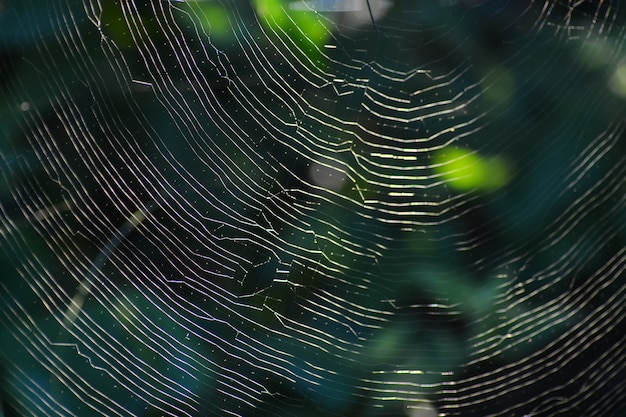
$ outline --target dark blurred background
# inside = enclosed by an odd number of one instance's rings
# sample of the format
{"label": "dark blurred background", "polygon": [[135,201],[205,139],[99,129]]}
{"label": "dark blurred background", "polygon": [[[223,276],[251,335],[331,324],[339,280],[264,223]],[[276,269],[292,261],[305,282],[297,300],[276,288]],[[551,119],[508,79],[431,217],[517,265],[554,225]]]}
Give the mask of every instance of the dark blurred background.
{"label": "dark blurred background", "polygon": [[157,415],[526,416],[623,416],[626,344],[624,337],[626,211],[624,204],[626,70],[624,36],[626,12],[619,1],[375,1],[64,1],[0,1],[0,378],[4,415]]}

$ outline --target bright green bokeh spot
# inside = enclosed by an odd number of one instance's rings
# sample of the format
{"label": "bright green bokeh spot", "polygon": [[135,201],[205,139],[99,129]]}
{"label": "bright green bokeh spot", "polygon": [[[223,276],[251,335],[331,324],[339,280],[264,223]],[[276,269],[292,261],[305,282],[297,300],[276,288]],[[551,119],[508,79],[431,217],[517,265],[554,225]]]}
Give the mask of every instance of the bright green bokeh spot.
{"label": "bright green bokeh spot", "polygon": [[201,8],[203,19],[201,19],[201,25],[212,37],[225,38],[229,37],[232,34],[228,13],[222,5],[210,2],[200,2],[199,7]]}
{"label": "bright green bokeh spot", "polygon": [[327,42],[329,36],[329,32],[324,20],[316,12],[308,10],[294,10],[290,9],[288,1],[282,0],[253,0],[256,11],[263,25],[279,34],[284,31],[299,48],[300,48],[310,57],[313,52],[309,51],[311,46],[319,47],[323,45]]}
{"label": "bright green bokeh spot", "polygon": [[508,182],[509,174],[507,166],[504,160],[500,157],[495,157],[487,160],[476,153],[464,148],[442,149],[435,156],[435,171],[452,187],[460,191],[479,190],[493,190],[502,187]]}
{"label": "bright green bokeh spot", "polygon": [[283,9],[282,2],[279,0],[254,0],[254,5],[257,13],[262,20],[267,20],[269,25],[279,25],[283,18],[285,13]]}
{"label": "bright green bokeh spot", "polygon": [[329,34],[327,27],[317,14],[309,11],[293,11],[291,15],[296,25],[309,40],[311,42],[318,46],[322,46],[327,42]]}

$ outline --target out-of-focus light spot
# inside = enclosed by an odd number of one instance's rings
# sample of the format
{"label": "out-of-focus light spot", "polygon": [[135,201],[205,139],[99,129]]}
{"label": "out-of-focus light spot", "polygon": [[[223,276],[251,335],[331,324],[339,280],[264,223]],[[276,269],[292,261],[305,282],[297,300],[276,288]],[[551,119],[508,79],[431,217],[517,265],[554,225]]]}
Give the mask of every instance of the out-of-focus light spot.
{"label": "out-of-focus light spot", "polygon": [[615,94],[623,98],[626,98],[626,60],[622,60],[617,66],[609,80],[608,85],[610,90]]}
{"label": "out-of-focus light spot", "polygon": [[311,165],[309,172],[309,177],[314,184],[330,190],[337,191],[343,187],[345,183],[346,175],[338,169],[320,164],[316,163]]}
{"label": "out-of-focus light spot", "polygon": [[610,43],[604,40],[598,39],[589,39],[581,44],[579,59],[583,65],[591,69],[598,68],[610,64],[612,49]]}
{"label": "out-of-focus light spot", "polygon": [[393,4],[391,0],[370,0],[369,7],[366,0],[294,0],[289,3],[290,10],[307,10],[319,12],[323,12],[337,24],[341,25],[343,30],[350,29],[355,29],[363,25],[371,24],[372,20],[375,22],[383,17]]}
{"label": "out-of-focus light spot", "polygon": [[201,13],[199,13],[201,26],[213,37],[226,38],[232,34],[231,25],[228,13],[222,5],[210,2],[202,2],[199,6]]}
{"label": "out-of-focus light spot", "polygon": [[443,149],[438,152],[435,157],[435,171],[452,187],[461,191],[467,191],[476,189],[487,190],[492,190],[505,186],[509,179],[509,170],[505,161],[502,157],[493,157],[489,159],[484,158],[472,151],[462,148],[455,148],[453,149]]}
{"label": "out-of-focus light spot", "polygon": [[289,2],[278,0],[254,0],[255,9],[264,26],[270,29],[287,33],[295,43],[301,46],[314,45],[320,47],[327,43],[330,33],[326,26],[326,22],[315,9],[304,7],[294,9]]}
{"label": "out-of-focus light spot", "polygon": [[434,405],[429,402],[424,402],[418,405],[412,405],[407,407],[407,417],[437,417],[438,413]]}
{"label": "out-of-focus light spot", "polygon": [[304,10],[327,11],[335,12],[358,11],[365,7],[365,0],[296,0],[289,3],[289,8],[293,10]]}
{"label": "out-of-focus light spot", "polygon": [[20,105],[20,110],[24,112],[29,111],[31,106],[29,102],[22,102]]}
{"label": "out-of-focus light spot", "polygon": [[282,6],[280,0],[254,0],[254,3],[256,11],[259,16],[272,22],[277,22],[281,20],[284,13],[285,13]]}

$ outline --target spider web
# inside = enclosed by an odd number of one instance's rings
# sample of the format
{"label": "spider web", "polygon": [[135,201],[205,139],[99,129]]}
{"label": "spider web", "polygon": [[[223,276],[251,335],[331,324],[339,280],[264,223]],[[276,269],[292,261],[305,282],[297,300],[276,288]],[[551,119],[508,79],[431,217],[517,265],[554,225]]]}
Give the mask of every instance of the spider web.
{"label": "spider web", "polygon": [[625,11],[619,1],[406,1],[394,0],[112,1],[28,0],[19,5],[0,2],[1,167],[0,222],[3,278],[0,285],[1,375],[5,415],[348,416],[616,416],[623,412],[626,387],[625,288],[624,122],[626,91]]}

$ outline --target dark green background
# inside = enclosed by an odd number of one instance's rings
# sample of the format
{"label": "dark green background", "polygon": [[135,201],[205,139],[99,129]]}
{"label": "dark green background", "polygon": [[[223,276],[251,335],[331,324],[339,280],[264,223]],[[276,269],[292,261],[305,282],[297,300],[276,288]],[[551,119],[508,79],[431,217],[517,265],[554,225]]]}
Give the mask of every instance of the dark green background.
{"label": "dark green background", "polygon": [[[193,415],[223,415],[223,409],[242,415],[405,415],[403,400],[381,403],[362,384],[378,370],[423,369],[418,395],[451,415],[587,415],[618,416],[624,412],[624,278],[625,209],[624,204],[624,94],[609,88],[623,64],[626,10],[617,2],[589,2],[570,10],[565,2],[495,1],[473,2],[396,1],[385,16],[356,30],[337,24],[326,41],[340,46],[332,51],[301,37],[305,30],[319,30],[317,14],[290,15],[295,21],[262,22],[249,2],[159,3],[136,4],[142,27],[128,27],[121,3],[104,0],[99,30],[78,1],[0,1],[0,218],[1,222],[0,353],[4,415],[181,414],[173,408],[152,406],[125,385],[142,379],[131,374],[125,383],[97,353],[111,349],[104,341],[124,345],[136,358],[117,353],[121,366],[151,368],[175,382],[171,394],[185,386],[200,398],[196,407],[177,399],[179,408]],[[439,207],[419,206],[426,214],[380,213],[381,204],[359,204],[359,187],[370,200],[390,190],[367,180],[395,174],[398,167],[377,168],[379,177],[368,175],[361,158],[384,146],[439,133],[410,164],[430,166],[420,200],[441,202]],[[432,163],[449,149],[474,150],[483,159],[504,158],[508,173],[502,188],[461,190],[442,180]],[[457,103],[469,100],[465,113],[430,118],[428,109],[411,123],[390,123],[362,110],[368,91],[361,79],[374,90],[421,106],[458,95]],[[209,342],[213,336],[234,342],[241,334],[250,334],[250,342],[293,355],[283,371],[296,381],[292,384]],[[359,317],[340,316],[323,326],[309,308],[329,293],[360,308],[390,311],[389,319],[379,330],[354,324],[352,337],[344,325]],[[263,327],[282,329],[274,314],[262,307],[347,342],[319,350],[290,338],[265,338]],[[310,165],[340,158],[356,180],[338,195],[308,185]],[[198,373],[192,376],[162,360],[174,351],[167,344],[133,331],[131,312],[142,313],[154,332],[169,335],[189,348],[185,362]],[[82,272],[102,284],[86,299],[79,316],[92,319],[91,328],[62,326],[62,314],[81,284],[74,278]],[[232,378],[220,366],[248,376],[277,394],[245,403],[217,390]],[[72,370],[91,388],[126,408],[89,410],[89,398],[61,382]],[[202,294],[204,290],[250,296],[241,321]],[[167,294],[178,296],[196,310],[187,325],[199,330],[193,335],[165,312],[176,308]],[[364,248],[362,257],[329,242],[325,256],[310,254],[323,249],[328,230]],[[481,361],[476,342],[502,337],[502,351]],[[330,371],[320,386],[306,382],[313,365]],[[322,122],[328,116],[359,123],[341,130]],[[136,229],[124,223],[140,208],[149,218]],[[439,75],[458,74],[447,88],[430,90]],[[281,261],[290,263],[289,285],[277,283]],[[317,70],[347,81],[324,84],[312,76]],[[402,81],[390,79],[386,70],[421,72]],[[143,160],[159,182],[128,167]],[[192,13],[202,11],[214,29],[210,36]],[[456,399],[447,386],[471,396],[481,388],[476,401]],[[181,256],[188,252],[205,255],[191,267]],[[159,241],[158,226],[181,240]],[[471,124],[461,135],[447,130],[465,121]],[[193,72],[181,65],[180,55],[197,65]],[[35,213],[57,207],[51,221]],[[136,44],[139,35],[154,42],[150,46]],[[205,76],[199,84],[187,76],[192,72]],[[199,314],[217,317],[224,322],[205,321]],[[153,81],[152,89],[130,80]],[[420,170],[399,161],[412,175]],[[237,126],[217,118],[229,114]],[[559,305],[547,319],[541,312]],[[529,380],[516,383],[518,370]],[[253,118],[253,107],[267,118]],[[297,205],[315,210],[292,212]],[[337,273],[333,261],[347,267]],[[163,27],[179,28],[172,36]],[[264,226],[281,227],[272,234]]]}

